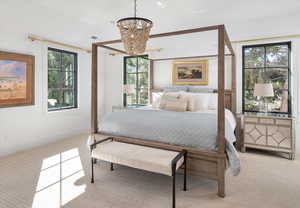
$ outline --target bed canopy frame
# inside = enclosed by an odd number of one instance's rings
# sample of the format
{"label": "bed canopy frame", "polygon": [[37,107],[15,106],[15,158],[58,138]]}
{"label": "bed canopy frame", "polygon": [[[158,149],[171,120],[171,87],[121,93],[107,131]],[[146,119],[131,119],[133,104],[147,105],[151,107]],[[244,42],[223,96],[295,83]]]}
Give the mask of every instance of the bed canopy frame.
{"label": "bed canopy frame", "polygon": [[[218,61],[218,86],[215,92],[218,93],[218,104],[217,137],[218,151],[214,152],[196,148],[192,148],[146,141],[141,139],[137,139],[122,137],[114,137],[120,141],[172,150],[179,150],[186,149],[188,152],[188,172],[206,177],[218,181],[218,195],[221,197],[225,197],[225,180],[226,164],[225,141],[225,107],[230,108],[233,113],[236,114],[236,59],[234,51],[224,25],[216,25],[214,26],[202,27],[198,28],[150,35],[149,39],[156,38],[180,35],[210,31],[218,31],[218,54],[203,56],[181,57],[172,57],[156,59],[150,59],[150,92],[155,91],[153,84],[153,66],[155,61],[159,61],[192,58],[204,58],[217,57]],[[128,54],[124,51],[106,45],[123,42],[119,39],[117,40],[113,40],[101,42],[93,43],[92,48],[92,70],[91,77],[92,81],[91,88],[91,134],[95,136],[102,135],[98,131],[98,79],[98,47],[118,52],[124,54]],[[225,89],[225,56],[231,56],[231,89]],[[229,50],[230,54],[225,54],[225,46],[227,46]],[[227,99],[228,97],[230,100],[229,105]]]}

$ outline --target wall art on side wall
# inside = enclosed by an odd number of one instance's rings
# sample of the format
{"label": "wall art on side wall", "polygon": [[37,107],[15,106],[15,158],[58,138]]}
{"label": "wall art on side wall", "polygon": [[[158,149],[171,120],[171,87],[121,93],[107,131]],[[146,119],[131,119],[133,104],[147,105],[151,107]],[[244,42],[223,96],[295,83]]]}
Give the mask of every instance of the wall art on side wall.
{"label": "wall art on side wall", "polygon": [[0,107],[10,107],[17,106],[34,105],[34,56],[0,51]]}
{"label": "wall art on side wall", "polygon": [[208,85],[208,60],[199,60],[195,61],[175,62],[173,62],[172,80],[172,84],[175,85]]}

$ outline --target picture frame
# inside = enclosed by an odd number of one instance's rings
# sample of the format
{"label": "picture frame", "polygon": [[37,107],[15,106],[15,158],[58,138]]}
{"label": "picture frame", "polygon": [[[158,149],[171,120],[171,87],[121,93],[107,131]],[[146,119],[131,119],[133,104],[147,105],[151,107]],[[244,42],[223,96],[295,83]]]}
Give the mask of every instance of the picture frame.
{"label": "picture frame", "polygon": [[21,106],[34,105],[34,78],[35,56],[30,55],[0,51],[0,107],[12,107]]}
{"label": "picture frame", "polygon": [[174,62],[173,61],[172,80],[172,84],[175,85],[208,85],[208,60],[197,60],[195,61]]}

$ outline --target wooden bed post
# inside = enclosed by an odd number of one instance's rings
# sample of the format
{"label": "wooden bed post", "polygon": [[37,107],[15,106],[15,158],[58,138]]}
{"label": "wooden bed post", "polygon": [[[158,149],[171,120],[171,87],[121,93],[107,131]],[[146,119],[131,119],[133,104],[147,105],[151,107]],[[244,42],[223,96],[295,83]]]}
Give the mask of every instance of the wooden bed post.
{"label": "wooden bed post", "polygon": [[218,145],[219,143],[218,148],[219,153],[225,153],[225,124],[224,119],[225,121],[225,115],[224,111],[225,107],[225,78],[225,50],[224,31],[224,27],[223,25],[219,27],[218,32]]}
{"label": "wooden bed post", "polygon": [[92,84],[91,85],[91,134],[97,133],[98,129],[98,117],[97,100],[98,102],[97,95],[97,89],[98,85],[97,78],[98,73],[97,72],[97,66],[98,50],[98,46],[95,44],[93,44],[92,47],[92,61],[91,80]]}
{"label": "wooden bed post", "polygon": [[218,160],[218,195],[221,197],[225,197],[225,161],[225,111],[225,89],[224,91],[225,85],[225,32],[224,25],[220,25],[218,29],[218,151],[220,155],[224,156],[219,159]]}

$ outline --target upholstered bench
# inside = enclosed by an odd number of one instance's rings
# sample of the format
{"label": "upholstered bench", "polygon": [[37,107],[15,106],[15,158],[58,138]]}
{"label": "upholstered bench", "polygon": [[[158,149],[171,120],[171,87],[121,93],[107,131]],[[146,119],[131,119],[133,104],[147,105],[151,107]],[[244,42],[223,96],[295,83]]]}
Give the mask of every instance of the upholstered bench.
{"label": "upholstered bench", "polygon": [[91,183],[94,183],[94,167],[95,159],[106,161],[111,163],[111,170],[113,170],[113,164],[118,164],[134,168],[167,175],[172,177],[173,181],[172,188],[173,188],[172,203],[172,207],[175,208],[175,179],[176,171],[184,164],[184,183],[183,190],[186,191],[186,166],[187,152],[188,151],[184,150],[180,152],[138,145],[136,144],[132,144],[115,141],[110,137],[94,143],[90,145],[91,153],[91,160],[92,168]]}

